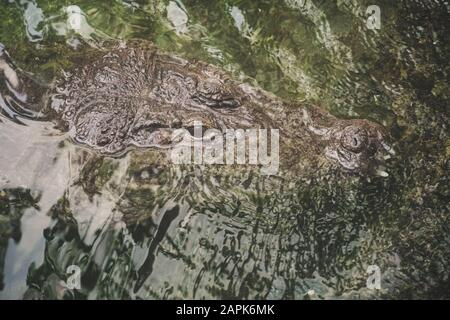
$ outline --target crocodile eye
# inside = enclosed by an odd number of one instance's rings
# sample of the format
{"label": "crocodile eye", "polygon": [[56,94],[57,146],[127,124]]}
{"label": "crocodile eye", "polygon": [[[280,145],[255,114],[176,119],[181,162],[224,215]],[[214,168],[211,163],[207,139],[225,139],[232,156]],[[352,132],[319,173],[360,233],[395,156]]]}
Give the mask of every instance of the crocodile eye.
{"label": "crocodile eye", "polygon": [[343,131],[340,141],[342,147],[350,151],[355,152],[359,152],[367,145],[368,137],[367,131],[363,128],[355,126],[347,126]]}
{"label": "crocodile eye", "polygon": [[[185,128],[189,133],[192,137],[196,137],[195,134],[195,130],[196,126],[192,125],[188,126],[185,127]],[[202,125],[197,128],[201,129],[201,133],[200,131],[201,137],[203,137],[205,132],[208,128],[207,127]]]}

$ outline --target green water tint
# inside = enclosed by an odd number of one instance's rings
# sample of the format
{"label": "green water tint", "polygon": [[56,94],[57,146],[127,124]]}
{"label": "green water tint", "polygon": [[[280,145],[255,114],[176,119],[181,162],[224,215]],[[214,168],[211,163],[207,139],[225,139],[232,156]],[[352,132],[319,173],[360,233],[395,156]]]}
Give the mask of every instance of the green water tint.
{"label": "green water tint", "polygon": [[[82,46],[99,46],[104,39],[148,39],[166,51],[209,62],[229,71],[234,77],[259,86],[289,100],[314,102],[339,117],[362,117],[382,123],[390,134],[396,154],[387,164],[388,177],[364,178],[325,172],[285,183],[246,172],[209,169],[203,172],[157,166],[153,153],[132,152],[122,159],[103,158],[86,150],[72,147],[69,142],[62,144],[58,158],[70,153],[70,168],[65,176],[70,177],[60,195],[51,202],[42,184],[30,182],[20,189],[7,184],[0,193],[0,263],[5,288],[0,292],[2,298],[278,298],[293,299],[316,298],[449,298],[450,225],[448,199],[450,142],[448,129],[450,32],[449,5],[443,2],[379,1],[382,17],[381,30],[367,30],[365,8],[373,3],[365,1],[200,1],[27,1],[8,1],[0,5],[0,39],[18,66],[34,74],[42,83],[49,83],[55,74],[70,65]],[[81,8],[88,24],[79,34],[68,28],[65,7],[75,4]],[[82,271],[82,290],[67,290],[60,284],[68,279],[67,268],[76,264]],[[378,265],[382,273],[382,290],[371,290],[366,287],[368,265]],[[46,216],[50,220],[41,228],[29,228],[32,220]],[[28,246],[39,248],[24,258],[23,250]],[[6,132],[7,120],[0,117],[0,131]],[[33,233],[39,245],[22,238]],[[2,152],[8,145],[1,141]],[[25,264],[18,272],[16,264]],[[12,177],[15,172],[1,172]]]}

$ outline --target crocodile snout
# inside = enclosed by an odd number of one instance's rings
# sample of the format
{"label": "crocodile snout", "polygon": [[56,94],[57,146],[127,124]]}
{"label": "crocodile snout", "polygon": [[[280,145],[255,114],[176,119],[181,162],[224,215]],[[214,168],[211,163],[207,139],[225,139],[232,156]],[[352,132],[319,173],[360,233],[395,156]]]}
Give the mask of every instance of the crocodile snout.
{"label": "crocodile snout", "polygon": [[379,167],[386,158],[387,152],[392,151],[386,141],[384,129],[380,125],[364,120],[343,120],[330,130],[329,143],[326,148],[325,152],[328,157],[337,161],[347,170],[356,171],[373,171],[378,174],[384,176],[388,174]]}

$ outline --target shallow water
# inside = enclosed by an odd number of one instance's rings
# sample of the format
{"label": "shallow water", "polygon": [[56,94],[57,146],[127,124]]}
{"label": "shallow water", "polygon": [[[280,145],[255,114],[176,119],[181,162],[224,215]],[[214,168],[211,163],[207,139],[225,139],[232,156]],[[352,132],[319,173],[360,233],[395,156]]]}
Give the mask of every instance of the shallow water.
{"label": "shallow water", "polygon": [[[211,63],[228,71],[235,78],[263,88],[287,100],[313,102],[338,117],[371,119],[385,126],[396,154],[386,164],[387,177],[342,177],[327,173],[289,184],[271,183],[260,177],[221,174],[150,165],[151,154],[133,151],[119,158],[107,158],[74,143],[43,114],[35,113],[12,102],[3,74],[0,81],[0,298],[91,299],[229,298],[314,299],[367,298],[450,298],[449,156],[450,46],[450,6],[448,1],[380,1],[381,19],[380,30],[368,30],[366,8],[373,2],[289,0],[277,1],[59,1],[11,0],[0,3],[0,40],[17,66],[48,86],[55,75],[71,65],[71,58],[84,47],[100,47],[103,40],[126,39],[148,39],[165,51]],[[381,273],[381,290],[367,288],[368,267],[376,265]],[[81,289],[70,289],[70,266],[80,267]],[[83,14],[76,21],[69,12],[70,5],[77,5]]]}

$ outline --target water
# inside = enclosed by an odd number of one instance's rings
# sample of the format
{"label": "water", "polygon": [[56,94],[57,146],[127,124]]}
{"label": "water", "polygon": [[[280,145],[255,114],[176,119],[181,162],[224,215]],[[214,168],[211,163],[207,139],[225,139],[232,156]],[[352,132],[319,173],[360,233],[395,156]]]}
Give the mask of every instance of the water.
{"label": "water", "polygon": [[[336,177],[322,174],[287,184],[273,183],[247,173],[216,173],[213,168],[204,172],[154,165],[152,152],[131,152],[120,158],[103,157],[71,141],[47,116],[12,103],[1,77],[0,154],[0,298],[92,299],[229,298],[319,299],[362,298],[449,298],[450,227],[449,220],[449,162],[450,40],[450,6],[448,1],[377,1],[381,11],[381,29],[368,30],[366,9],[372,1],[312,1],[308,0],[260,1],[59,1],[11,0],[0,3],[0,40],[17,66],[34,76],[42,85],[49,85],[56,74],[71,65],[71,58],[83,47],[100,47],[103,40],[146,38],[164,50],[217,65],[240,80],[259,86],[287,100],[312,102],[341,118],[359,117],[376,121],[386,127],[396,154],[387,164],[388,177]],[[377,265],[381,274],[381,290],[367,288],[367,267]],[[71,289],[70,265],[81,268],[81,289]]]}

